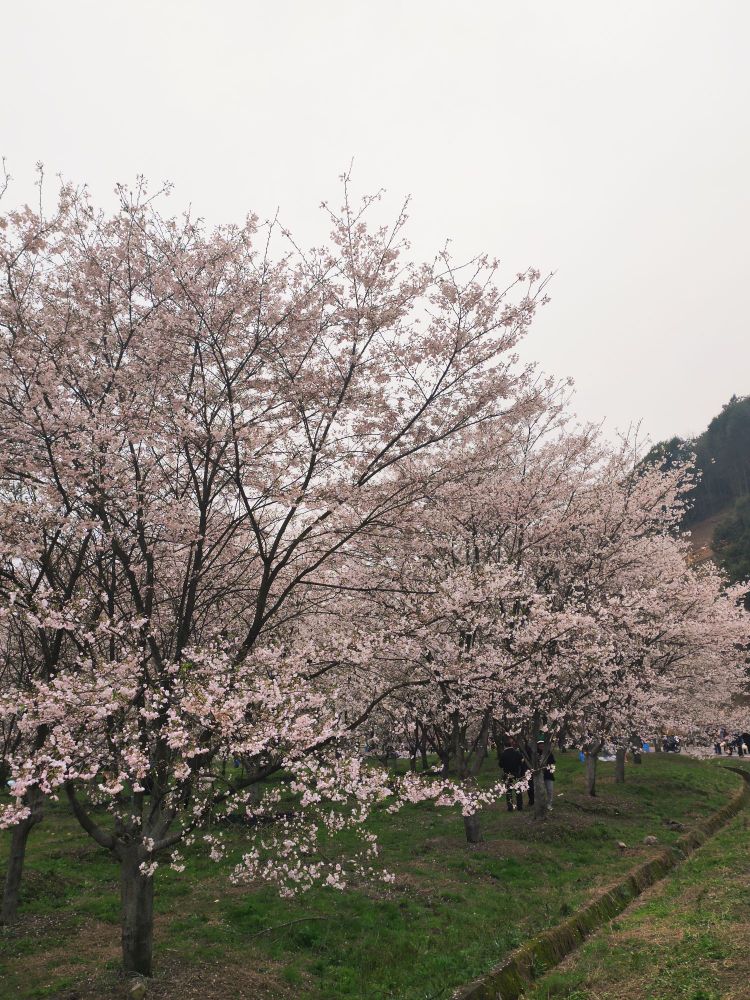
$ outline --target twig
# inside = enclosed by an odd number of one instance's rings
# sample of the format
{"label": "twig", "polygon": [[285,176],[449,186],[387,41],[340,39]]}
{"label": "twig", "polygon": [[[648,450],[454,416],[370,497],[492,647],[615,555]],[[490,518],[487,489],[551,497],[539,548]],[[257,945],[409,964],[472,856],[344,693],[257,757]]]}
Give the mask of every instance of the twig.
{"label": "twig", "polygon": [[259,936],[303,922],[311,920],[328,920],[332,918],[327,915],[312,915],[305,917],[299,918],[276,926],[264,929],[249,936],[249,939],[255,938]]}

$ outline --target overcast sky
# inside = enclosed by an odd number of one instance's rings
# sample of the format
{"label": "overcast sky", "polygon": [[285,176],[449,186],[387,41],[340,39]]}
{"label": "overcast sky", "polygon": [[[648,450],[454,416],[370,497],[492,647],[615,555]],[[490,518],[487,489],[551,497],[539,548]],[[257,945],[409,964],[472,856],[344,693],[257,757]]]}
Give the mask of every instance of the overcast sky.
{"label": "overcast sky", "polygon": [[16,181],[9,201],[28,198],[36,161],[76,182],[87,182],[100,202],[107,199],[116,180],[131,181],[138,174],[175,183],[175,207],[187,202],[211,221],[239,220],[250,210],[264,217],[276,210],[303,243],[319,242],[326,230],[317,206],[323,198],[337,199],[337,177],[355,157],[354,186],[362,193],[385,187],[393,204],[412,194],[409,230],[415,256],[430,256],[449,237],[459,258],[484,250],[506,262],[509,275],[530,265],[556,272],[549,303],[530,334],[523,353],[550,372],[575,378],[578,414],[615,430],[638,420],[653,439],[700,431],[732,393],[750,394],[750,330],[747,295],[750,227],[750,0],[266,0],[91,0],[4,1],[0,14],[0,148]]}

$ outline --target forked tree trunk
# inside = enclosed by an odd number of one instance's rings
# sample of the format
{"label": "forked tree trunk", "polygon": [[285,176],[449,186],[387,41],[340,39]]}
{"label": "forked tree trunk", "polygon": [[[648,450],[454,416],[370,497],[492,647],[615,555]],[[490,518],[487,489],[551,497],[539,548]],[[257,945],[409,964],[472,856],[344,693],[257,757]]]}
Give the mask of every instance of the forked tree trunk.
{"label": "forked tree trunk", "polygon": [[152,971],[153,931],[153,877],[145,875],[140,871],[138,851],[131,848],[126,848],[121,858],[121,908],[123,966],[125,973],[136,973],[150,978]]}
{"label": "forked tree trunk", "polygon": [[597,754],[593,753],[586,753],[585,757],[586,769],[586,786],[587,792],[591,797],[596,797],[596,786]]}
{"label": "forked tree trunk", "polygon": [[472,844],[482,843],[483,839],[481,832],[478,812],[471,815],[463,817],[467,843]]}
{"label": "forked tree trunk", "polygon": [[615,783],[625,783],[625,772],[626,752],[625,748],[617,748],[615,756]]}
{"label": "forked tree trunk", "polygon": [[13,827],[0,916],[0,924],[10,924],[16,921],[20,896],[20,892],[28,838],[31,831],[43,818],[42,807],[43,798],[36,787],[32,787],[27,794],[27,803],[32,811],[28,817]]}
{"label": "forked tree trunk", "polygon": [[535,820],[542,820],[547,818],[547,798],[546,789],[544,783],[544,772],[541,768],[533,773],[534,801],[534,816]]}

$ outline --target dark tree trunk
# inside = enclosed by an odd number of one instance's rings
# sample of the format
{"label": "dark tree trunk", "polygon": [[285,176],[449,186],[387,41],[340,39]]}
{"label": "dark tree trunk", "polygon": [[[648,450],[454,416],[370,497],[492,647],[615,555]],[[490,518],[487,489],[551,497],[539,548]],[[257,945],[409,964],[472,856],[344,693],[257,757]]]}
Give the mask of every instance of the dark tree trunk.
{"label": "dark tree trunk", "polygon": [[410,755],[410,771],[414,773],[417,769],[416,758],[416,752]]}
{"label": "dark tree trunk", "polygon": [[429,767],[429,763],[428,758],[426,747],[423,745],[420,749],[421,762],[422,766],[422,772],[427,771]]}
{"label": "dark tree trunk", "polygon": [[481,832],[478,812],[468,816],[464,816],[464,825],[467,842],[470,844],[482,843],[483,839]]}
{"label": "dark tree trunk", "polygon": [[31,811],[28,817],[13,827],[0,916],[0,924],[10,924],[16,921],[27,844],[30,831],[43,819],[42,806],[42,794],[33,786],[27,794],[27,803]]}
{"label": "dark tree trunk", "polygon": [[121,858],[121,905],[123,968],[126,973],[136,973],[150,978],[152,972],[153,928],[153,877],[145,875],[140,871],[139,852],[133,848],[124,848]]}
{"label": "dark tree trunk", "polygon": [[625,770],[626,752],[625,748],[616,748],[615,763],[615,783],[625,783]]}
{"label": "dark tree trunk", "polygon": [[[464,745],[457,738],[457,762],[459,774],[462,782],[473,788],[476,784],[476,779],[487,753],[488,743],[491,721],[491,713],[487,710],[478,738],[467,755]],[[468,816],[464,816],[464,826],[468,844],[474,844],[482,842],[478,812]],[[474,760],[469,764],[472,754]]]}
{"label": "dark tree trunk", "polygon": [[593,753],[586,753],[585,757],[586,769],[586,786],[587,792],[591,797],[596,797],[596,786],[597,754]]}
{"label": "dark tree trunk", "polygon": [[540,768],[533,773],[534,801],[533,807],[535,820],[544,820],[547,816],[547,798],[546,789],[544,783],[544,770]]}

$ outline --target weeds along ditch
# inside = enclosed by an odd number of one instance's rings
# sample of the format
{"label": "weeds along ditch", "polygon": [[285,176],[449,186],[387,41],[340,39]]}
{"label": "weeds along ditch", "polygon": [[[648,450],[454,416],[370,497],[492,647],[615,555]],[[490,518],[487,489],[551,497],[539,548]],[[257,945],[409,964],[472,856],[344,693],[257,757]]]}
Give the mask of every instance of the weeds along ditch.
{"label": "weeds along ditch", "polygon": [[553,971],[539,980],[527,994],[529,1000],[623,1000],[634,996],[662,1000],[685,998],[692,1000],[723,1000],[747,997],[750,978],[750,954],[746,945],[750,936],[748,901],[750,897],[750,872],[747,850],[750,819],[745,809],[664,880],[653,887],[622,914],[610,922]]}

